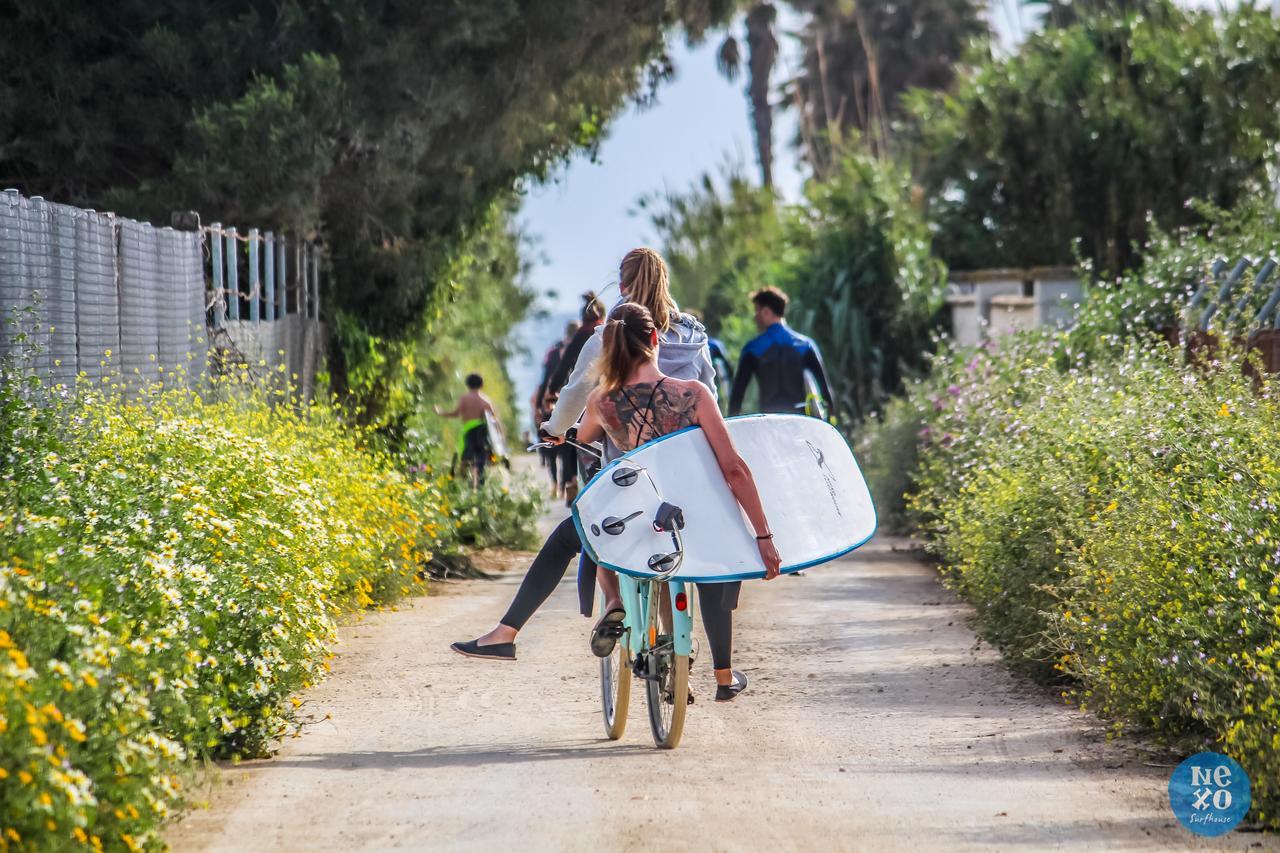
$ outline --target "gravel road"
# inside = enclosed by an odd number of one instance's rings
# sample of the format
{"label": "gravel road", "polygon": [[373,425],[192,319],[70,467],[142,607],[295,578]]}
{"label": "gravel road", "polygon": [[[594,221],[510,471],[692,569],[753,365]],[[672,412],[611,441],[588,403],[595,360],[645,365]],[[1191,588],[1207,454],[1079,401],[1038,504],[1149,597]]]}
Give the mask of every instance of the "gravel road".
{"label": "gravel road", "polygon": [[567,580],[519,638],[519,662],[504,664],[465,659],[447,645],[483,632],[501,614],[522,574],[528,556],[509,556],[499,580],[436,584],[432,595],[345,628],[331,679],[308,694],[305,711],[329,718],[287,742],[276,758],[220,768],[201,795],[210,802],[168,832],[175,850],[680,850],[1234,849],[1273,846],[1266,836],[1238,833],[1211,845],[1188,834],[1173,819],[1165,799],[1170,758],[1132,743],[1107,743],[1101,725],[1008,673],[997,656],[966,628],[967,609],[940,587],[933,569],[891,540],[875,540],[853,556],[793,578],[746,584],[739,613],[736,666],[750,673],[750,688],[733,703],[714,703],[708,655],[695,663],[695,694],[681,746],[671,753],[653,750],[640,692],[634,692],[628,733],[619,743],[604,739],[598,709],[598,668],[586,647],[587,622],[575,613],[573,588]]}

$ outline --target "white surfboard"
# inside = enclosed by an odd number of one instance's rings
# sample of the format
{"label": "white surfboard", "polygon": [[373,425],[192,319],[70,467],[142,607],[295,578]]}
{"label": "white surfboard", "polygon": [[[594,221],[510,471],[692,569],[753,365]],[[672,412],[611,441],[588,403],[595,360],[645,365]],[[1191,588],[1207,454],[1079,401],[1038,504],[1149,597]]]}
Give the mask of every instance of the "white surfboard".
{"label": "white surfboard", "polygon": [[[671,535],[655,531],[652,522],[663,501],[681,507],[684,515],[682,564],[674,576],[687,581],[724,581],[764,577],[764,569],[751,528],[729,490],[703,432],[695,426],[649,442],[609,464],[585,486],[573,505],[573,516],[587,553],[600,565],[638,577],[651,577],[650,558],[673,550]],[[750,415],[727,420],[732,440],[754,475],[786,574],[840,557],[868,541],[876,529],[876,515],[868,488],[849,447],[835,428],[818,419],[788,415]]]}
{"label": "white surfboard", "polygon": [[492,454],[499,459],[509,458],[504,434],[501,425],[491,412],[485,410],[485,417],[490,447]]}
{"label": "white surfboard", "polygon": [[805,414],[825,421],[827,417],[826,404],[816,377],[810,370],[804,370],[803,377],[806,391]]}

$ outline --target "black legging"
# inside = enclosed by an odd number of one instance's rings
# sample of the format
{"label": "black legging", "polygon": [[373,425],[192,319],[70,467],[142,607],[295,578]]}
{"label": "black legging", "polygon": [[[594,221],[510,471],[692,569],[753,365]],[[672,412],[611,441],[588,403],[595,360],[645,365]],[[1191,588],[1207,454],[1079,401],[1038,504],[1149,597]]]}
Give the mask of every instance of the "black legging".
{"label": "black legging", "polygon": [[567,487],[576,481],[578,475],[577,458],[577,451],[573,446],[566,443],[551,449],[556,454],[559,466],[559,485]]}
{"label": "black legging", "polygon": [[554,448],[543,448],[538,451],[542,459],[543,465],[549,469],[550,477],[554,486],[559,486],[560,482],[558,474],[558,468],[557,464],[558,456]]}
{"label": "black legging", "polygon": [[[551,594],[562,579],[571,561],[581,550],[581,543],[571,517],[567,518],[554,529],[535,558],[506,614],[499,622],[519,631]],[[702,617],[714,669],[728,669],[731,664],[732,640],[732,611],[736,606],[741,585],[741,581],[725,583],[697,583]]]}
{"label": "black legging", "polygon": [[501,624],[520,630],[537,609],[545,602],[563,577],[570,562],[581,550],[581,544],[572,518],[566,518],[552,532],[536,556],[505,616],[500,620]]}

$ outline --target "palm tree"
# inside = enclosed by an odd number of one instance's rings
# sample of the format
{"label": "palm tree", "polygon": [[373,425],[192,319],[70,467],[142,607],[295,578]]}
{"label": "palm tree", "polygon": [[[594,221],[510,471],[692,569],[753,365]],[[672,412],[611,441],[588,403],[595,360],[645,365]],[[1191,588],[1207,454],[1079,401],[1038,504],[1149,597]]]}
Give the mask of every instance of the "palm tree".
{"label": "palm tree", "polygon": [[819,174],[828,166],[830,147],[837,147],[844,132],[854,128],[875,153],[884,153],[889,146],[889,128],[898,111],[900,97],[912,88],[945,89],[971,41],[988,36],[983,0],[852,0],[791,0],[793,7],[810,15],[802,35],[804,46],[803,65],[797,78],[789,83],[789,91],[801,113],[801,131],[808,161]]}
{"label": "palm tree", "polygon": [[[772,187],[772,105],[769,99],[771,73],[777,59],[779,47],[774,31],[777,15],[776,7],[772,3],[762,2],[753,5],[746,15],[745,23],[749,78],[746,93],[750,103],[758,160],[761,172],[761,182],[764,187]],[[722,74],[729,80],[735,80],[741,69],[741,51],[737,40],[730,32],[721,45],[718,53],[717,64]]]}

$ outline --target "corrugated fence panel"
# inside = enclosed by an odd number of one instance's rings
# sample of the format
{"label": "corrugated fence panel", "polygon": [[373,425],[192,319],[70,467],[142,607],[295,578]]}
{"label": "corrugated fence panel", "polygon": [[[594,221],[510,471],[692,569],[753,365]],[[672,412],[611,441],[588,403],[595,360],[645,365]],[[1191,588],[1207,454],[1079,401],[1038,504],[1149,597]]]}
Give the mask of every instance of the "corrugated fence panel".
{"label": "corrugated fence panel", "polygon": [[107,361],[117,365],[120,357],[119,325],[120,321],[119,298],[116,277],[116,231],[111,217],[90,211],[82,211],[76,222],[77,236],[75,252],[78,355],[78,369],[97,385],[109,374],[110,366]]}
{"label": "corrugated fence panel", "polygon": [[48,375],[52,361],[49,313],[49,292],[53,283],[51,272],[51,224],[47,208],[40,199],[27,199],[21,207],[19,239],[21,243],[21,274],[28,284],[29,303],[35,306],[36,320],[29,327],[30,339],[38,351],[32,364],[43,374]]}
{"label": "corrugated fence panel", "polygon": [[159,322],[158,311],[160,264],[155,230],[149,226],[130,220],[121,220],[119,226],[119,268],[121,356],[118,362],[126,382],[132,387],[149,384],[159,379]]}
{"label": "corrugated fence panel", "polygon": [[17,347],[16,337],[29,325],[25,318],[25,310],[31,306],[30,284],[24,273],[23,260],[23,242],[21,238],[23,210],[26,201],[15,192],[0,193],[0,354],[14,352]]}
{"label": "corrugated fence panel", "polygon": [[182,357],[188,378],[203,378],[207,375],[208,355],[208,336],[206,324],[206,283],[204,271],[204,255],[202,234],[198,232],[174,232],[174,238],[179,247],[177,274],[184,283],[183,300],[177,303],[179,308],[178,319],[186,333],[186,346]]}
{"label": "corrugated fence panel", "polygon": [[56,383],[74,385],[77,372],[77,289],[75,261],[76,226],[75,222],[78,210],[64,205],[44,204],[44,210],[49,220],[49,281],[47,288],[44,316],[49,328],[50,378]]}
{"label": "corrugated fence panel", "polygon": [[168,383],[177,371],[185,373],[187,348],[194,343],[192,331],[188,326],[187,296],[190,284],[185,275],[182,257],[185,253],[183,235],[166,227],[156,234],[156,246],[159,271],[157,282],[159,289],[156,302],[158,319],[158,349],[159,361]]}

